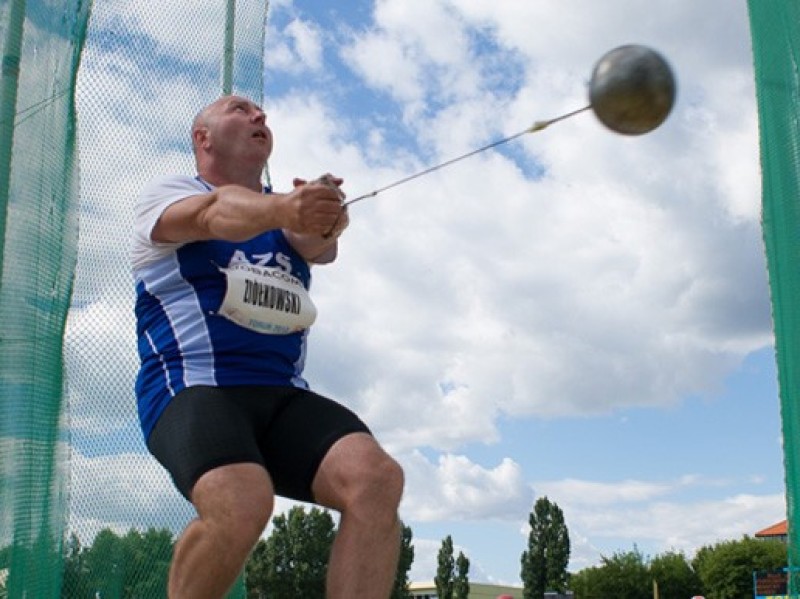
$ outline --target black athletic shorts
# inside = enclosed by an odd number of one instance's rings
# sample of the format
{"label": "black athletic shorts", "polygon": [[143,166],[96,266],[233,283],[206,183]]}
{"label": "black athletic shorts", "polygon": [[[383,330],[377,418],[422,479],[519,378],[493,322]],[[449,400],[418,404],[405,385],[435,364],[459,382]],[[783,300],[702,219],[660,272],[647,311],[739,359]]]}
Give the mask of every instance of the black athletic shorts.
{"label": "black athletic shorts", "polygon": [[309,502],[313,501],[311,486],[321,461],[334,443],[346,435],[357,432],[370,432],[367,426],[349,409],[309,390],[293,387],[243,386],[224,387],[196,386],[182,390],[172,399],[158,420],[147,442],[149,450],[170,474],[178,490],[188,499],[195,483],[206,472],[220,466],[236,463],[257,463],[263,465],[271,477],[276,494],[292,499]]}

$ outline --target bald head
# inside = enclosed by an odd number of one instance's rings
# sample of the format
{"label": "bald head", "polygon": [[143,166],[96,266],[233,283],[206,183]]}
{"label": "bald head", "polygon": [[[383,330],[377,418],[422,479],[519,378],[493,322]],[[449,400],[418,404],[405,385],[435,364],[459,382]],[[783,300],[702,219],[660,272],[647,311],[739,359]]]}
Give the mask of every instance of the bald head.
{"label": "bald head", "polygon": [[199,111],[192,121],[191,131],[192,145],[198,172],[209,180],[234,182],[246,180],[249,187],[253,181],[259,179],[272,150],[272,133],[266,123],[266,115],[259,105],[242,96],[229,95],[221,97]]}
{"label": "bald head", "polygon": [[197,154],[199,142],[198,132],[207,130],[217,116],[234,106],[243,106],[249,111],[253,111],[263,113],[262,109],[255,103],[245,97],[233,95],[227,95],[219,98],[203,108],[196,114],[192,122],[191,131],[192,143],[193,151]]}

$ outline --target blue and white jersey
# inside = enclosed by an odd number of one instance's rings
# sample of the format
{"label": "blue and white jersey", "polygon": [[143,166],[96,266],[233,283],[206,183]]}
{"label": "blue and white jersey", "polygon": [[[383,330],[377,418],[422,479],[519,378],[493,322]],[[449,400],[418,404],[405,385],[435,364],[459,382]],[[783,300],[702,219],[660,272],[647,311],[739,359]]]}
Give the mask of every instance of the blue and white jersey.
{"label": "blue and white jersey", "polygon": [[291,246],[281,230],[268,231],[246,242],[201,241],[178,244],[153,243],[150,238],[157,220],[169,205],[188,197],[208,192],[211,188],[203,180],[186,176],[172,176],[154,182],[144,190],[137,205],[132,258],[133,273],[136,286],[136,308],[138,347],[141,365],[136,384],[140,423],[146,440],[161,413],[175,395],[186,387],[197,385],[224,386],[249,385],[290,385],[308,388],[302,374],[305,360],[307,329],[287,334],[263,334],[243,327],[218,313],[226,292],[226,274],[220,269],[241,263],[248,263],[293,276],[308,290],[311,278],[309,265]]}

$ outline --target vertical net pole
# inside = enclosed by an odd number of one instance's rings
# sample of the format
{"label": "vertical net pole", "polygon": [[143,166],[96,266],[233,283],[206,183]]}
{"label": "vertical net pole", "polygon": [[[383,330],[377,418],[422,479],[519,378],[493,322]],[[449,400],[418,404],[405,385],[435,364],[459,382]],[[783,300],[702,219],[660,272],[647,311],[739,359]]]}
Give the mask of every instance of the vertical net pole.
{"label": "vertical net pole", "polygon": [[800,164],[800,58],[800,4],[794,0],[748,0],[758,105],[761,164],[762,168],[762,225],[767,261],[776,347],[785,466],[788,530],[789,594],[796,597],[800,586],[796,570],[800,566],[799,533],[797,525],[798,493],[800,489],[800,309]]}
{"label": "vertical net pole", "polygon": [[234,47],[235,39],[236,0],[226,0],[226,16],[222,72],[222,91],[223,95],[228,95],[232,94],[233,80]]}
{"label": "vertical net pole", "polygon": [[[0,93],[0,240],[5,239],[6,219],[10,180],[11,159],[14,134],[15,114],[19,81],[19,67],[26,6],[26,0],[13,0],[10,4],[2,58],[2,75]],[[2,272],[4,249],[4,244],[0,244],[0,272]]]}
{"label": "vertical net pole", "polygon": [[[236,0],[226,0],[226,15],[223,48],[222,65],[222,95],[230,95],[233,90],[233,86],[235,47],[236,5]],[[227,599],[245,599],[246,593],[246,587],[243,574],[238,577],[234,586],[228,594]]]}

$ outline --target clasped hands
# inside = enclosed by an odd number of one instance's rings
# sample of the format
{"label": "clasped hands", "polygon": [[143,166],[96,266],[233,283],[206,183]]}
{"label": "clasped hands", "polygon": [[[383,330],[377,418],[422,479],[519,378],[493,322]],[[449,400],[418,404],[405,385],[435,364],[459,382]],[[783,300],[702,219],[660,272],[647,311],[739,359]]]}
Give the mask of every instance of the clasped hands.
{"label": "clasped hands", "polygon": [[293,180],[294,189],[292,193],[296,196],[296,210],[298,233],[314,233],[322,235],[325,239],[338,237],[349,224],[349,218],[347,209],[344,205],[345,195],[341,188],[343,179],[327,173],[309,182],[298,177]]}

